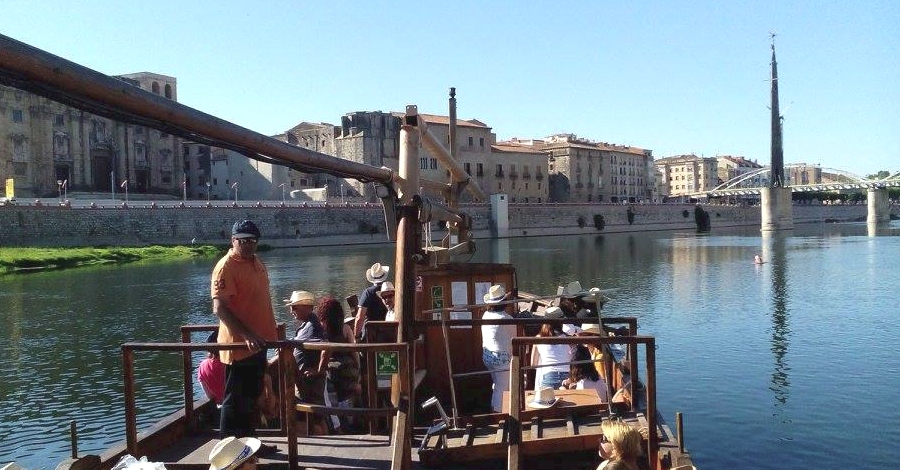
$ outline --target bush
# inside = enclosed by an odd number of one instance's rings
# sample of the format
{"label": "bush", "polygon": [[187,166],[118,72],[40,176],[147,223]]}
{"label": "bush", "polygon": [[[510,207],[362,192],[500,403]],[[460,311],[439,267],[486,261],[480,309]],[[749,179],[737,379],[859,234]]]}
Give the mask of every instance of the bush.
{"label": "bush", "polygon": [[593,218],[594,220],[594,225],[597,230],[603,230],[605,227],[605,220],[603,215],[601,214],[595,214]]}

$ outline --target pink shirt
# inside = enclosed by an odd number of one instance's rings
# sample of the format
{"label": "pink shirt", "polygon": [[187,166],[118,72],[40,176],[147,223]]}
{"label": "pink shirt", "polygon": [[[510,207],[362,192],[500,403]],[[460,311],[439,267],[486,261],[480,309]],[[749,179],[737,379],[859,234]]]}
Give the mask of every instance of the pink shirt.
{"label": "pink shirt", "polygon": [[225,364],[218,360],[218,358],[206,358],[200,363],[197,374],[198,380],[207,396],[214,401],[217,405],[221,404],[224,398],[225,386]]}

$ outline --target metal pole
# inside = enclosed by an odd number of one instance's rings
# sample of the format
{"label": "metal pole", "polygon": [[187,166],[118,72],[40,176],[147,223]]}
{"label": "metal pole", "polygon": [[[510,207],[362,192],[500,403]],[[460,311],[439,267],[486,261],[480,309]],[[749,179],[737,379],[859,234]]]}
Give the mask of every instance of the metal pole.
{"label": "metal pole", "polygon": [[78,458],[77,433],[77,428],[75,420],[70,420],[70,429],[71,451],[71,456],[74,460]]}

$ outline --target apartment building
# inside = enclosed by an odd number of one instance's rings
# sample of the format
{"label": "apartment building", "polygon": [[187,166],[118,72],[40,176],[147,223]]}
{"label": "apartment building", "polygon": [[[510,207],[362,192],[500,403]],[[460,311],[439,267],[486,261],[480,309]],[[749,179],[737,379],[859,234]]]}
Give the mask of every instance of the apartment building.
{"label": "apartment building", "polygon": [[498,143],[491,146],[491,158],[487,164],[487,172],[493,172],[493,182],[489,176],[485,178],[484,171],[481,167],[481,163],[476,163],[474,174],[469,162],[464,163],[467,172],[475,178],[487,193],[504,193],[508,195],[510,203],[539,203],[548,201],[550,185],[546,176],[547,172],[548,157],[547,153],[528,146],[508,143]]}
{"label": "apartment building", "polygon": [[[164,132],[141,126],[127,124],[83,111],[19,89],[0,85],[0,180],[13,179],[17,197],[58,197],[60,187],[65,184],[68,192],[105,192],[117,190],[126,183],[131,194],[147,193],[181,195],[183,175],[181,162],[177,161],[181,139]],[[116,77],[132,85],[177,101],[177,80],[173,77],[145,72]]]}
{"label": "apartment building", "polygon": [[672,197],[683,196],[714,189],[717,185],[718,180],[717,159],[713,157],[699,157],[693,154],[663,158],[655,161],[655,165],[662,175],[666,190],[663,196]]}

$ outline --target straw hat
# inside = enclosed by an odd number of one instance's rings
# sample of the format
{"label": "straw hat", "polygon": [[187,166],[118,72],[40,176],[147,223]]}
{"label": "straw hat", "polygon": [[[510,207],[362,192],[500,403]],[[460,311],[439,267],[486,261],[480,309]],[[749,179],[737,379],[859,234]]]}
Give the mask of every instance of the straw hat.
{"label": "straw hat", "polygon": [[599,324],[583,324],[581,328],[581,333],[583,334],[598,335],[602,335],[601,329]]}
{"label": "straw hat", "polygon": [[289,299],[284,299],[285,306],[300,305],[315,306],[315,295],[307,291],[297,290],[299,291],[293,291]]}
{"label": "straw hat", "polygon": [[578,280],[569,283],[561,292],[560,296],[566,298],[572,298],[583,297],[586,293]]}
{"label": "straw hat", "polygon": [[235,468],[252,456],[261,447],[261,440],[252,437],[242,438],[237,438],[232,436],[224,438],[214,446],[209,456],[210,465],[209,470],[230,470]]}
{"label": "straw hat", "polygon": [[374,263],[366,272],[366,277],[369,282],[373,284],[384,282],[387,278],[390,267],[381,265],[380,263]]}
{"label": "straw hat", "polygon": [[386,282],[383,282],[379,292],[382,293],[390,291],[392,292],[396,290],[392,282],[388,281],[384,281]]}
{"label": "straw hat", "polygon": [[544,313],[544,319],[550,319],[563,318],[564,316],[563,312],[561,308],[557,306],[551,306],[546,309]]}
{"label": "straw hat", "polygon": [[489,304],[494,304],[498,303],[502,301],[506,294],[505,289],[503,285],[492,285],[486,294],[484,294],[483,299],[484,303]]}
{"label": "straw hat", "polygon": [[560,398],[554,396],[554,389],[550,387],[544,387],[535,392],[534,396],[531,402],[527,405],[532,408],[549,408],[557,404]]}

